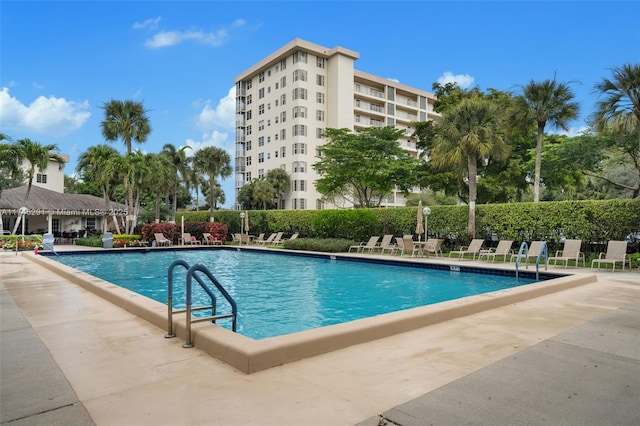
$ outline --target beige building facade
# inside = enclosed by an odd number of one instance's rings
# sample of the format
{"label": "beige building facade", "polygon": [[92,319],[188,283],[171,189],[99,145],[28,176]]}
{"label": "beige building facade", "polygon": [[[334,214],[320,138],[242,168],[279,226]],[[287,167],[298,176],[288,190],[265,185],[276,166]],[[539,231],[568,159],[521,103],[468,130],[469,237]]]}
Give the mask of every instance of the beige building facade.
{"label": "beige building facade", "polygon": [[[319,149],[326,141],[323,137],[325,128],[347,128],[353,130],[373,126],[393,126],[406,132],[398,142],[404,149],[417,156],[416,140],[413,136],[412,122],[425,121],[438,117],[433,108],[435,97],[432,93],[354,69],[355,61],[360,57],[357,52],[341,47],[328,48],[300,39],[295,39],[260,61],[236,77],[236,133],[235,178],[236,207],[240,208],[237,202],[239,192],[243,186],[266,175],[271,169],[280,168],[286,171],[291,179],[290,187],[281,201],[280,209],[318,209],[351,207],[347,205],[335,205],[325,202],[313,183],[319,178],[312,166],[318,159]],[[401,193],[395,192],[382,202],[383,207],[404,206],[405,200]]]}

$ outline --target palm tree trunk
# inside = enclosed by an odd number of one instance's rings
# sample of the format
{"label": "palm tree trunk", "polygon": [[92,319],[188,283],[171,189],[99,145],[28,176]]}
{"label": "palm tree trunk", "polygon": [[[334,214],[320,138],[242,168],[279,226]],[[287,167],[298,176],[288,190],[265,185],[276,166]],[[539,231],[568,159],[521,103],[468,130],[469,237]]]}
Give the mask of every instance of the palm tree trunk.
{"label": "palm tree trunk", "polygon": [[469,200],[469,212],[468,231],[469,237],[473,239],[475,236],[475,223],[476,209],[477,187],[476,177],[477,175],[477,160],[476,156],[469,154],[468,157]]}
{"label": "palm tree trunk", "polygon": [[540,199],[540,191],[541,169],[541,161],[542,149],[544,134],[544,124],[539,124],[538,127],[537,137],[536,154],[535,164],[534,181],[534,202],[538,202]]}

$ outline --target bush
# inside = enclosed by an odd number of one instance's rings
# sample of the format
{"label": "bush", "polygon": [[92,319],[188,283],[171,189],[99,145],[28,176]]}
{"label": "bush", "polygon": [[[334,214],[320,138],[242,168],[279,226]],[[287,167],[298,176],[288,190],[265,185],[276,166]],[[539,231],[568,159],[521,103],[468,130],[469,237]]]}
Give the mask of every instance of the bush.
{"label": "bush", "polygon": [[353,240],[333,238],[322,239],[298,238],[297,239],[284,241],[283,246],[284,248],[292,250],[318,251],[335,253],[346,252],[348,251],[350,246],[359,244]]}
{"label": "bush", "polygon": [[[24,251],[33,250],[37,247],[38,249],[42,249],[43,247],[42,243],[38,240],[33,238],[25,238],[23,241],[21,236],[12,235],[10,236],[4,236],[0,237],[0,249],[7,250],[11,250],[15,251],[17,246],[18,251]],[[42,235],[35,235],[39,238],[42,239]]]}
{"label": "bush", "polygon": [[341,238],[358,241],[368,240],[372,235],[376,235],[381,232],[380,221],[377,215],[371,209],[356,209],[352,210],[327,210],[319,211],[313,219],[312,224],[313,233],[316,238]]}

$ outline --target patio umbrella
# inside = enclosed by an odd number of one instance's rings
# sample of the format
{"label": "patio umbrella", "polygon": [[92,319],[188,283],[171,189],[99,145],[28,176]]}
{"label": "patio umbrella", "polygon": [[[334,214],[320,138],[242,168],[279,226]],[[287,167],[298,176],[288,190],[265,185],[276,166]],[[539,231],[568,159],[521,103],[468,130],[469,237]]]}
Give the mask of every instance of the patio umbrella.
{"label": "patio umbrella", "polygon": [[249,218],[248,211],[245,211],[244,223],[244,227],[247,235],[249,234]]}
{"label": "patio umbrella", "polygon": [[[417,215],[417,223],[416,227],[415,232],[418,236],[419,242],[421,237],[422,236],[420,235],[424,233],[423,220],[423,212],[422,203],[423,202],[419,201]],[[426,234],[425,236],[425,241],[426,239]]]}

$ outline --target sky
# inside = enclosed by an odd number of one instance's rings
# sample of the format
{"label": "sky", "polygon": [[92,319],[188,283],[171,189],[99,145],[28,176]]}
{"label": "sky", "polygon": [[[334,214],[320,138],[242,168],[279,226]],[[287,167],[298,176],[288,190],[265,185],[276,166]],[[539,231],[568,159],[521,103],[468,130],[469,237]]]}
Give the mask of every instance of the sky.
{"label": "sky", "polygon": [[[152,132],[145,143],[133,147],[146,152],[160,152],[164,144],[192,147],[188,154],[210,145],[226,149],[233,160],[235,153],[235,76],[297,37],[330,48],[340,46],[360,53],[356,69],[431,92],[433,83],[457,82],[463,88],[497,89],[517,93],[527,82],[551,79],[569,83],[581,108],[580,118],[570,123],[572,135],[584,130],[599,98],[593,89],[595,83],[611,76],[610,68],[640,61],[640,1],[347,1],[0,1],[0,132],[15,139],[27,138],[45,144],[56,144],[60,152],[71,156],[64,173],[73,176],[79,156],[91,146],[106,143],[99,126],[104,117],[103,105],[113,99],[141,102],[148,111]],[[223,207],[232,208],[234,200],[234,176],[221,183],[227,197]],[[127,152],[120,140],[110,144],[123,153]]]}

